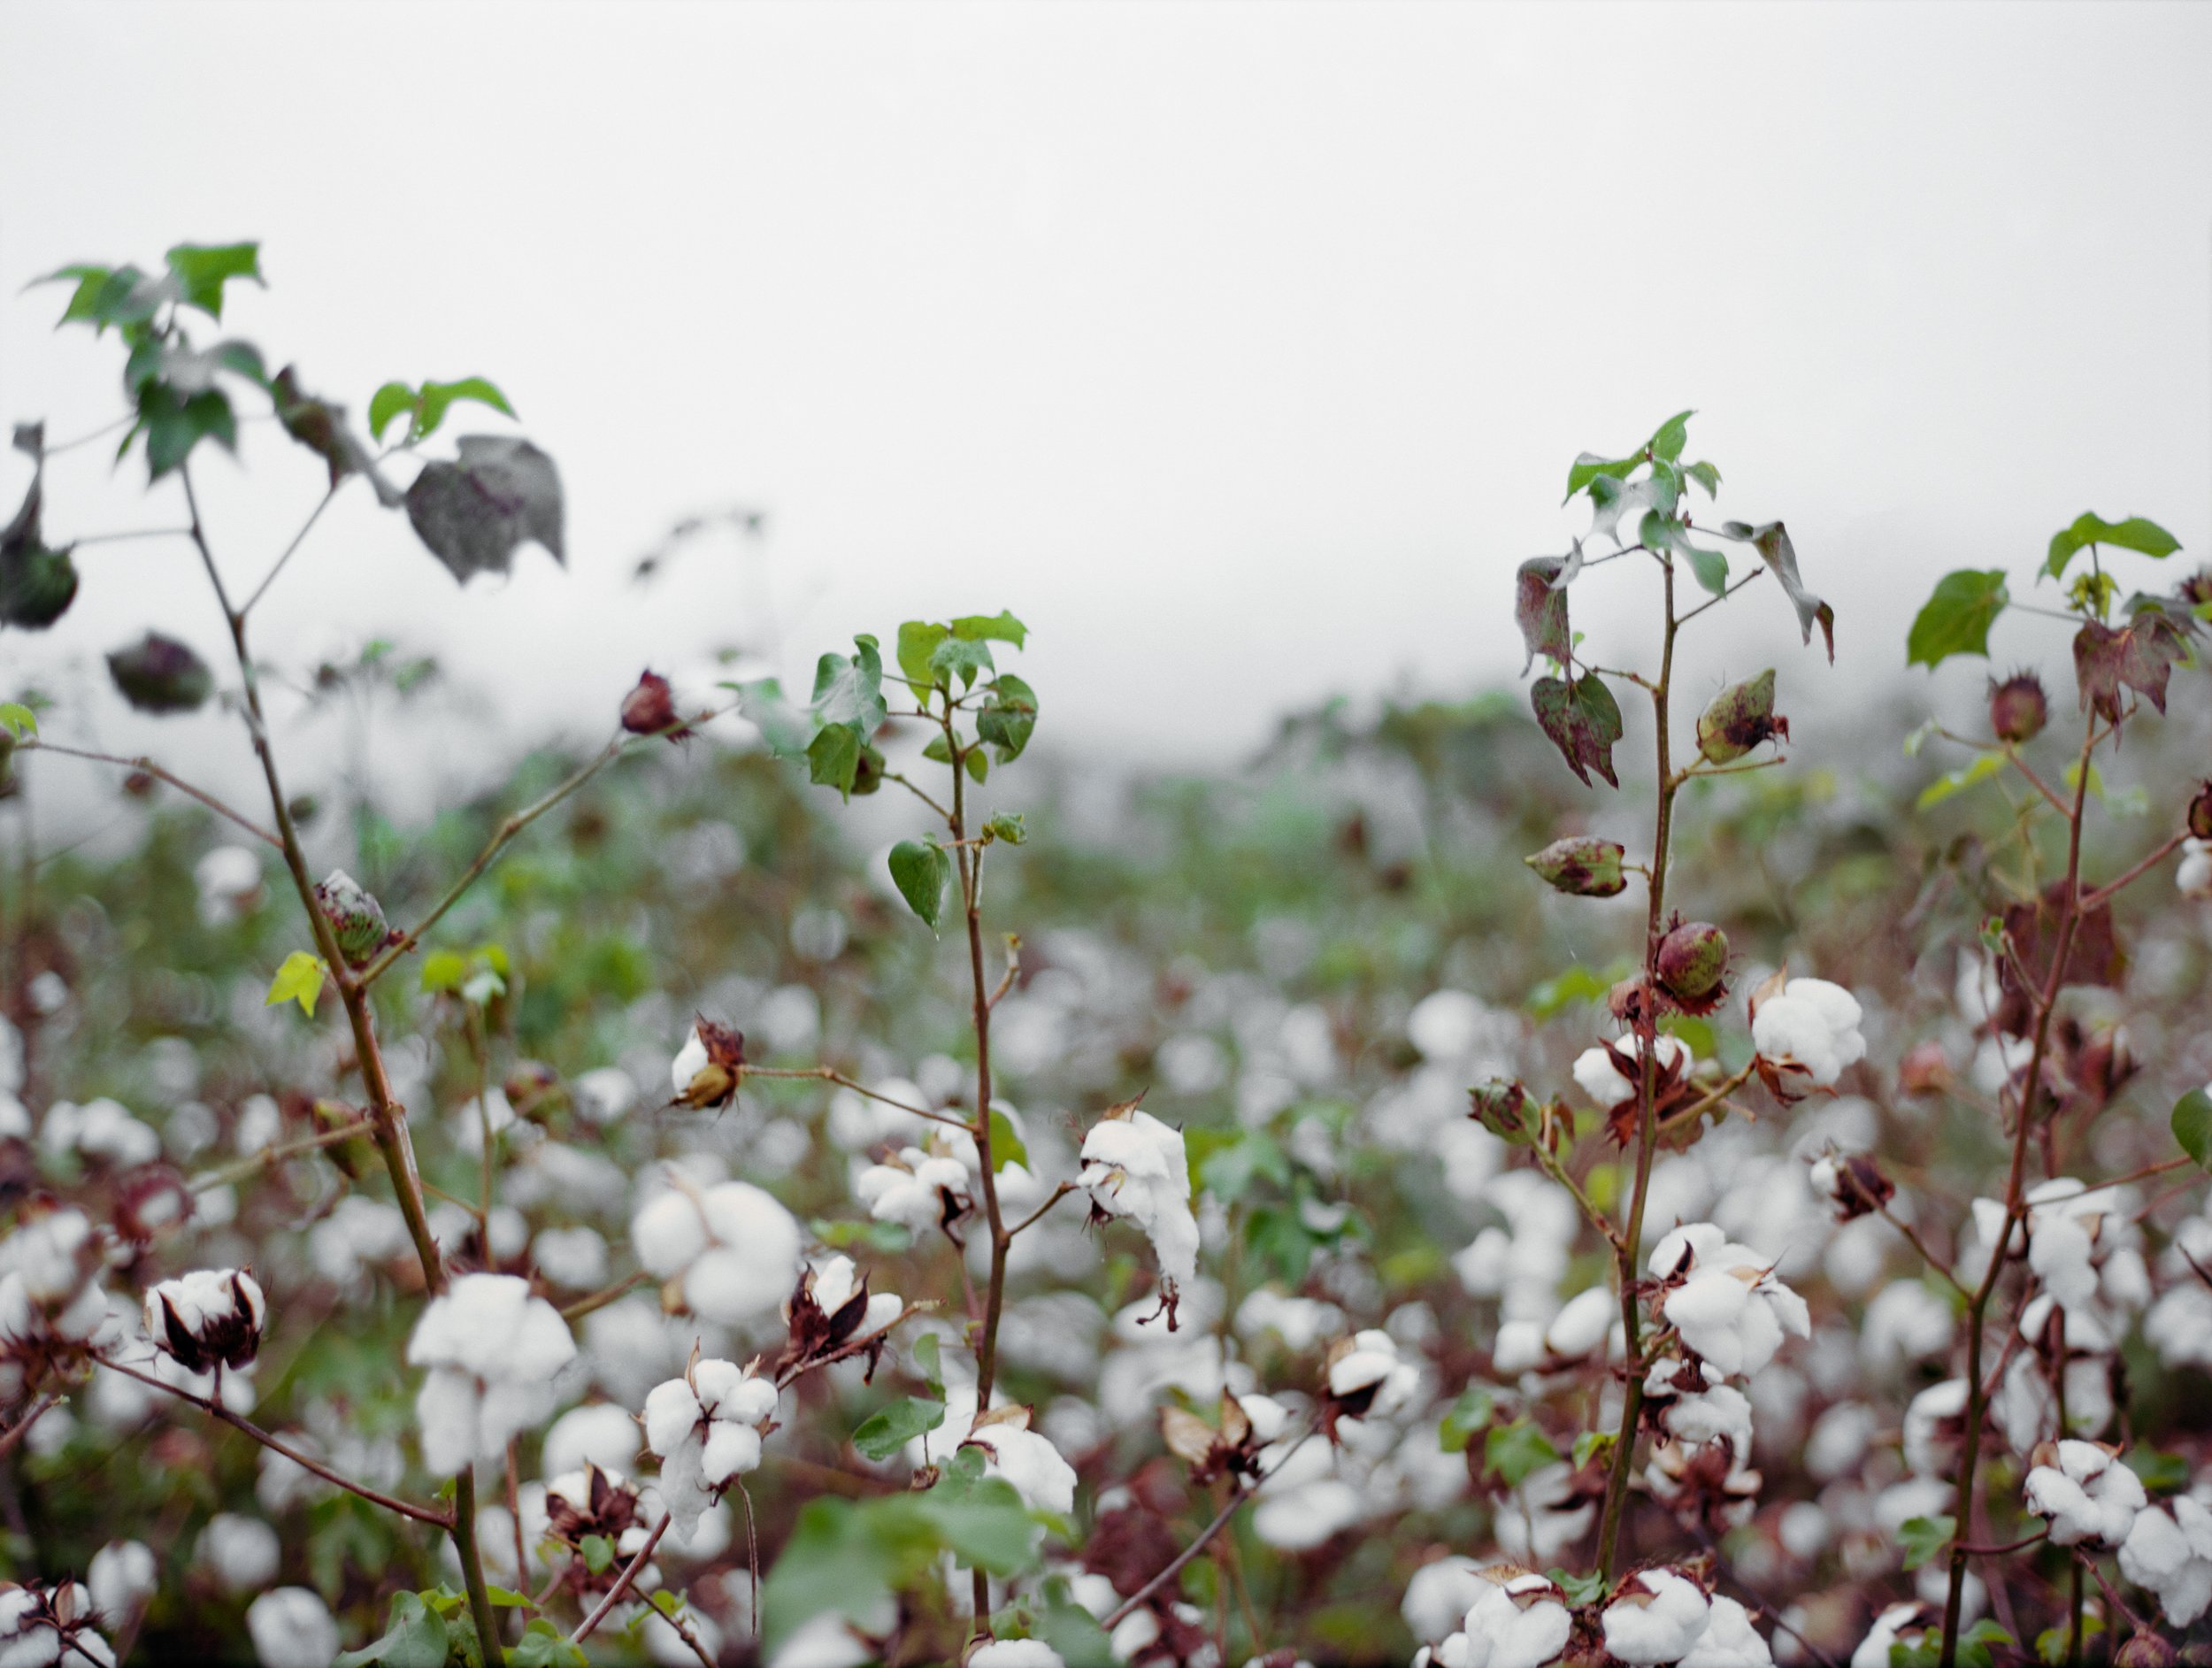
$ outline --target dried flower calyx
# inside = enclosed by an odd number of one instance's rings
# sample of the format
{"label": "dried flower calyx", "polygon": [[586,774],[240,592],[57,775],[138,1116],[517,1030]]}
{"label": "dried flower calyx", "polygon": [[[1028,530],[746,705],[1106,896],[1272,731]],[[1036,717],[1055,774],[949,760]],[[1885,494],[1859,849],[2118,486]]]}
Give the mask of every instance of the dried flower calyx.
{"label": "dried flower calyx", "polygon": [[672,1080],[675,1095],[671,1104],[681,1104],[695,1110],[719,1110],[732,1102],[742,1080],[745,1063],[743,1034],[733,1029],[696,1016],[694,1029],[672,1065]]}
{"label": "dried flower calyx", "polygon": [[191,1372],[205,1372],[219,1363],[236,1371],[256,1357],[267,1316],[264,1293],[250,1273],[238,1269],[196,1271],[155,1286],[146,1295],[144,1308],[147,1328],[156,1345]]}

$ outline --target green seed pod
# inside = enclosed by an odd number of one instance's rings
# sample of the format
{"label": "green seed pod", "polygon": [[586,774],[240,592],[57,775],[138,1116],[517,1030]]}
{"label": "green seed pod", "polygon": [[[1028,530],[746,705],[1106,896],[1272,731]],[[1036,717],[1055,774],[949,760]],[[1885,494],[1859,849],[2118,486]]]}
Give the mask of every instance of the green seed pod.
{"label": "green seed pod", "polygon": [[33,544],[0,549],[0,624],[35,631],[48,628],[71,606],[79,588],[79,575],[67,549],[51,550]]}
{"label": "green seed pod", "polygon": [[213,692],[213,677],[208,666],[189,646],[150,631],[139,643],[111,653],[107,657],[112,680],[129,704],[140,711],[158,715],[192,711],[204,704]]}
{"label": "green seed pod", "polygon": [[1771,667],[1754,678],[1730,687],[1715,698],[1698,720],[1697,732],[1701,754],[1709,763],[1725,764],[1741,757],[1761,744],[1772,739],[1788,740],[1788,722],[1773,712],[1776,673]]}
{"label": "green seed pod", "polygon": [[379,902],[342,870],[337,870],[315,888],[316,901],[331,926],[342,953],[349,965],[357,968],[366,965],[389,939],[389,929]]}
{"label": "green seed pod", "polygon": [[1604,897],[1620,894],[1626,883],[1623,870],[1624,849],[1617,842],[1591,836],[1564,838],[1525,858],[1524,862],[1555,889],[1574,895]]}
{"label": "green seed pod", "polygon": [[1693,922],[1675,926],[1662,940],[1657,952],[1656,969],[1658,979],[1669,995],[1684,1004],[1709,1003],[1721,988],[1731,948],[1724,934],[1711,923]]}
{"label": "green seed pod", "polygon": [[1494,1078],[1471,1089],[1471,1116],[1494,1134],[1512,1142],[1525,1143],[1531,1139],[1529,1111],[1531,1102],[1525,1087],[1517,1081]]}

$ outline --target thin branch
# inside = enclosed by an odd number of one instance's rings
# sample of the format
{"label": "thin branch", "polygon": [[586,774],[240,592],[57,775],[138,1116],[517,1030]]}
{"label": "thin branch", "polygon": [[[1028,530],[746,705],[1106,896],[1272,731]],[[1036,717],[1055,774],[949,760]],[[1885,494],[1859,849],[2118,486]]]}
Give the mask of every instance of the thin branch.
{"label": "thin branch", "polygon": [[1057,1186],[1053,1193],[1028,1216],[1014,1225],[1006,1231],[1010,1240],[1040,1220],[1063,1198],[1078,1189],[1075,1183],[1064,1181]]}
{"label": "thin branch", "polygon": [[616,1283],[577,1300],[561,1309],[562,1318],[571,1325],[596,1311],[608,1306],[637,1288],[650,1281],[653,1278],[649,1272],[641,1270]]}
{"label": "thin branch", "polygon": [[190,537],[190,527],[185,527],[120,530],[105,533],[81,535],[68,542],[68,548],[73,550],[88,546],[167,537]]}
{"label": "thin branch", "polygon": [[0,1457],[4,1457],[13,1449],[27,1433],[32,1425],[63,1400],[62,1396],[54,1393],[47,1393],[35,1399],[27,1411],[12,1426],[0,1434]]}
{"label": "thin branch", "polygon": [[591,1634],[626,1594],[671,1525],[673,1517],[665,1513],[639,1550],[621,1572],[614,1585],[590,1614],[587,1616],[570,1637],[571,1643],[580,1644]]}
{"label": "thin branch", "polygon": [[738,1075],[741,1085],[747,1077],[791,1080],[818,1080],[831,1083],[914,1116],[964,1130],[970,1128],[969,1120],[910,1104],[874,1090],[827,1065],[803,1068],[767,1068],[747,1065],[740,1065]]}
{"label": "thin branch", "polygon": [[119,418],[91,432],[66,442],[42,447],[42,457],[49,458],[74,450],[100,440],[135,423],[137,419],[134,412]]}
{"label": "thin branch", "polygon": [[2007,758],[2049,804],[2062,816],[2070,814],[2067,803],[2024,759],[2014,744],[2006,743],[2002,749]]}
{"label": "thin branch", "polygon": [[2078,907],[2085,912],[2104,907],[2116,893],[2160,865],[2190,837],[2185,829],[2173,834],[2152,852],[2114,880],[2084,895]]}
{"label": "thin branch", "polygon": [[241,615],[250,614],[275,580],[336,495],[345,477],[341,477],[340,481],[332,484],[261,581],[240,609]]}
{"label": "thin branch", "polygon": [[1955,1276],[1948,1266],[1936,1257],[1921,1239],[1914,1228],[1893,1212],[1886,1203],[1879,1207],[1879,1214],[1896,1229],[1922,1257],[1930,1269],[1941,1275],[1957,1294],[1970,1300],[1972,1294]]}
{"label": "thin branch", "polygon": [[1310,1426],[1263,1475],[1248,1487],[1236,1489],[1196,1538],[1167,1565],[1102,1621],[1101,1626],[1110,1633],[1124,1620],[1176,1576],[1207,1547],[1242,1504],[1256,1495],[1263,1483],[1279,1471],[1317,1432]]}
{"label": "thin branch", "polygon": [[448,1514],[394,1497],[349,1479],[211,1399],[201,1396],[111,1357],[97,1357],[104,1365],[191,1404],[326,1480],[387,1510],[442,1529],[451,1530],[455,1519]]}
{"label": "thin branch", "polygon": [[280,850],[283,844],[279,837],[205,791],[180,778],[147,757],[128,757],[63,745],[28,736],[19,744],[22,750],[35,750],[119,766],[154,776],[188,796],[249,833]]}
{"label": "thin branch", "polygon": [[1014,987],[1019,976],[1021,940],[1018,934],[1008,933],[1003,935],[1007,954],[1007,962],[1002,976],[988,999],[988,1007],[995,1010],[998,1003]]}
{"label": "thin branch", "polygon": [[328,1130],[268,1147],[239,1162],[195,1178],[187,1185],[195,1194],[244,1179],[273,1168],[288,1159],[332,1146],[357,1136],[373,1138],[374,1119],[363,1118]]}
{"label": "thin branch", "polygon": [[1742,580],[1739,580],[1706,602],[1679,616],[1676,622],[1678,627],[1685,626],[1709,609],[1726,600],[1754,580],[1763,576],[1766,569],[1763,566],[1751,570]]}
{"label": "thin branch", "polygon": [[[896,783],[905,788],[941,818],[950,822],[950,814],[933,797],[901,773],[886,772],[883,780]],[[902,715],[933,719],[933,715],[925,714]]]}

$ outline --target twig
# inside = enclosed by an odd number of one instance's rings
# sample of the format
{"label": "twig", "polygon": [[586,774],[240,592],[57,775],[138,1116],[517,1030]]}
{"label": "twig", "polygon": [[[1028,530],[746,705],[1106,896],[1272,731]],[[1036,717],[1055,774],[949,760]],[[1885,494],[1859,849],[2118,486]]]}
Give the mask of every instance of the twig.
{"label": "twig", "polygon": [[1191,1543],[1147,1583],[1102,1621],[1101,1626],[1109,1633],[1199,1555],[1233,1517],[1237,1509],[1257,1494],[1262,1484],[1283,1467],[1300,1448],[1317,1433],[1310,1426],[1263,1476],[1248,1487],[1240,1487],[1233,1493]]}
{"label": "twig", "polygon": [[250,614],[275,580],[336,495],[345,477],[341,477],[341,480],[331,485],[259,584],[238,611],[242,615]]}
{"label": "twig", "polygon": [[59,1395],[49,1392],[35,1400],[28,1410],[0,1436],[0,1457],[4,1457],[15,1448],[36,1421],[63,1400]]}
{"label": "twig", "polygon": [[1008,1229],[1008,1238],[1012,1238],[1037,1222],[1051,1210],[1061,1199],[1078,1189],[1075,1183],[1064,1181],[1059,1183],[1052,1194],[1028,1216]]}
{"label": "twig", "polygon": [[451,1530],[454,1520],[450,1515],[394,1497],[349,1479],[222,1405],[110,1357],[101,1357],[101,1364],[191,1404],[326,1480],[389,1510],[442,1529]]}
{"label": "twig", "polygon": [[909,1103],[880,1093],[826,1065],[802,1068],[768,1068],[745,1065],[738,1068],[740,1084],[747,1078],[793,1080],[820,1080],[847,1088],[867,1098],[923,1118],[964,1130],[970,1127],[968,1120]]}
{"label": "twig", "polygon": [[85,546],[166,537],[188,537],[191,530],[187,527],[121,530],[101,534],[81,535],[68,542],[68,548],[73,550]]}
{"label": "twig", "polygon": [[197,1193],[248,1178],[296,1157],[334,1145],[357,1136],[373,1137],[373,1119],[363,1118],[320,1133],[268,1147],[237,1163],[195,1178],[188,1185],[190,1191]]}
{"label": "twig", "polygon": [[1920,1238],[1914,1228],[1893,1212],[1886,1203],[1879,1207],[1879,1214],[1895,1228],[1921,1257],[1930,1268],[1942,1276],[1959,1295],[1970,1298],[1972,1295],[1953,1274],[1948,1266],[1937,1258]]}
{"label": "twig", "polygon": [[654,1279],[649,1271],[640,1270],[619,1281],[564,1306],[560,1311],[563,1319],[572,1325],[598,1310],[608,1306],[637,1288]]}
{"label": "twig", "polygon": [[2111,882],[2084,895],[2080,902],[2080,910],[2086,911],[2104,907],[2117,892],[2160,865],[2190,837],[2185,829],[2173,834],[2144,858]]}
{"label": "twig", "polygon": [[571,1642],[578,1644],[589,1636],[627,1592],[672,1522],[672,1515],[665,1514],[618,1577],[613,1587],[570,1636]]}
{"label": "twig", "polygon": [[156,777],[188,796],[268,844],[281,849],[281,839],[208,793],[179,777],[147,757],[128,757],[63,745],[35,738],[25,738],[19,745],[22,750],[36,750],[123,767]]}
{"label": "twig", "polygon": [[989,998],[987,1006],[995,1010],[1002,999],[1013,988],[1019,976],[1021,939],[1018,934],[1010,933],[1003,935],[1007,951],[1007,963],[1003,974]]}

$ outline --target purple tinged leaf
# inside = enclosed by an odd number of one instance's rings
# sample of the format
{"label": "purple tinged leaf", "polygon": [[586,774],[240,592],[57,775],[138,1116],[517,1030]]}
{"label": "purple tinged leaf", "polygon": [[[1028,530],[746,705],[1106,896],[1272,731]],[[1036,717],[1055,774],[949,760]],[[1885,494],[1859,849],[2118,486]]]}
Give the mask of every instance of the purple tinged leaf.
{"label": "purple tinged leaf", "polygon": [[2188,644],[2182,626],[2173,618],[2154,608],[2146,608],[2126,627],[2116,628],[2094,620],[2087,622],[2075,638],[2074,653],[2081,703],[2110,723],[2118,723],[2122,713],[2120,692],[2123,687],[2137,689],[2162,714],[2166,709],[2166,691],[2172,663],[2186,655]]}
{"label": "purple tinged leaf", "polygon": [[[1524,676],[1540,654],[1548,655],[1565,666],[1571,661],[1571,643],[1566,594],[1561,585],[1569,558],[1545,557],[1526,560],[1517,571],[1516,617],[1526,648]],[[1575,559],[1578,566],[1579,546]]]}
{"label": "purple tinged leaf", "polygon": [[1614,696],[1594,672],[1571,684],[1555,678],[1540,679],[1532,688],[1532,703],[1540,727],[1560,749],[1570,767],[1586,786],[1590,769],[1595,769],[1609,786],[1619,787],[1611,759],[1611,748],[1624,734],[1623,720]]}

